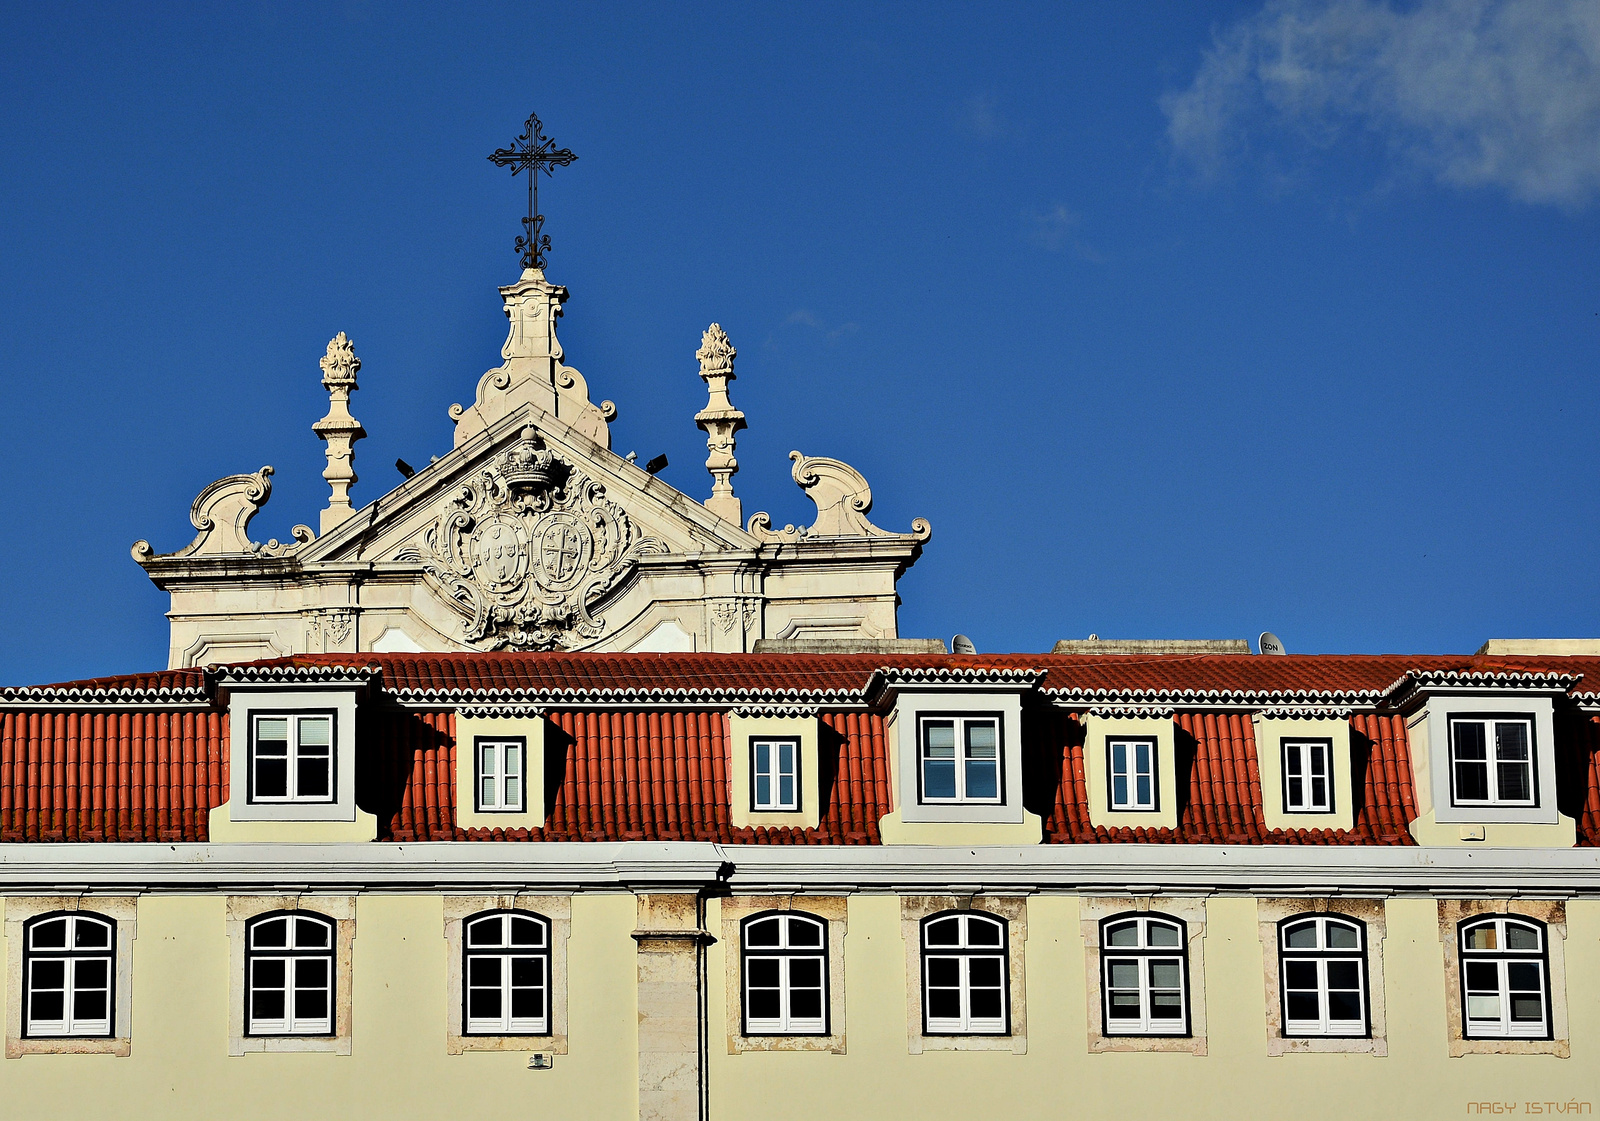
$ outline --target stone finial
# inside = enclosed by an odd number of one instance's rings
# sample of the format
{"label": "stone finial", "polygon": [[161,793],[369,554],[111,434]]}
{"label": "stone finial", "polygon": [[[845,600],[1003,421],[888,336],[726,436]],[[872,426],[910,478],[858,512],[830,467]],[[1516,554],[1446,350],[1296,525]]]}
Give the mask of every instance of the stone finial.
{"label": "stone finial", "polygon": [[324,535],[352,516],[353,510],[348,491],[358,478],[353,468],[353,443],[367,435],[362,426],[349,412],[350,394],[358,388],[356,379],[361,363],[354,353],[352,341],[341,331],[328,343],[326,355],[319,361],[323,374],[322,383],[329,392],[330,406],[327,416],[313,425],[313,430],[326,444],[327,467],[322,474],[333,490],[327,508],[321,512],[320,530]]}
{"label": "stone finial", "polygon": [[745,414],[733,407],[728,395],[728,383],[735,379],[734,367],[735,349],[719,324],[713,323],[703,334],[701,346],[696,355],[700,363],[700,376],[706,381],[709,397],[707,407],[694,416],[697,426],[707,433],[708,458],[706,466],[714,481],[712,494],[703,504],[713,513],[737,526],[741,524],[742,510],[741,501],[733,494],[732,477],[739,469],[734,453],[736,432],[747,427]]}

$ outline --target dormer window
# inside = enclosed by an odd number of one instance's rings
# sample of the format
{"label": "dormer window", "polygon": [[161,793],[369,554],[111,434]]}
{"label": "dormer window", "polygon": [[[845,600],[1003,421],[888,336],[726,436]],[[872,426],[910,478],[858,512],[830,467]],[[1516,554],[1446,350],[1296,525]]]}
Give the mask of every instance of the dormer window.
{"label": "dormer window", "polygon": [[1158,808],[1157,753],[1157,741],[1153,738],[1108,738],[1109,809],[1117,811],[1155,812]]}
{"label": "dormer window", "polygon": [[522,814],[525,804],[525,779],[526,737],[495,738],[475,736],[477,812]]}
{"label": "dormer window", "polygon": [[1450,727],[1452,801],[1454,805],[1510,806],[1532,806],[1537,804],[1534,776],[1533,721],[1528,716],[1451,716]]}
{"label": "dormer window", "polygon": [[998,803],[1002,801],[1002,779],[999,754],[998,713],[975,716],[941,716],[923,717],[920,722],[920,760],[921,800],[925,803]]}
{"label": "dormer window", "polygon": [[800,763],[801,745],[798,737],[786,738],[755,738],[750,741],[752,788],[750,809],[757,812],[797,812],[801,809],[800,786]]}
{"label": "dormer window", "polygon": [[333,802],[334,798],[334,713],[264,713],[259,711],[252,714],[249,801],[259,803]]}
{"label": "dormer window", "polygon": [[1332,767],[1333,744],[1331,739],[1300,740],[1284,739],[1282,743],[1283,795],[1285,813],[1333,813],[1333,802]]}

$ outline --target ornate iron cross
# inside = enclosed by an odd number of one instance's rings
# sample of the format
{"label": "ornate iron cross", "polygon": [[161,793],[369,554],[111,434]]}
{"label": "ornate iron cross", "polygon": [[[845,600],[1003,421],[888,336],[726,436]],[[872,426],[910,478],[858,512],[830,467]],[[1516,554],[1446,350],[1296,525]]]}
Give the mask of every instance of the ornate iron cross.
{"label": "ornate iron cross", "polygon": [[528,174],[529,197],[528,216],[522,220],[524,235],[516,238],[514,246],[524,268],[543,269],[545,262],[545,253],[550,249],[550,237],[541,232],[545,217],[537,211],[537,174],[541,169],[548,175],[553,175],[553,166],[569,166],[577,157],[570,149],[554,149],[554,142],[543,134],[541,122],[535,113],[527,119],[523,133],[510,147],[498,149],[488,158],[499,167],[511,166],[514,176],[526,170]]}

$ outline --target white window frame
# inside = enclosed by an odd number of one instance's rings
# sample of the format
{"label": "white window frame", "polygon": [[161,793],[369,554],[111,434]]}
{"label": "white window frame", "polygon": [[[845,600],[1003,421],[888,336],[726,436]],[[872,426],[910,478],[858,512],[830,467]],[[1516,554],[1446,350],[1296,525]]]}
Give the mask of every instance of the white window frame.
{"label": "white window frame", "polygon": [[[926,805],[1003,805],[1006,801],[1006,776],[1004,762],[1004,746],[1002,742],[1004,723],[1002,714],[997,712],[970,713],[950,712],[919,713],[917,724],[917,786],[919,802]],[[952,724],[954,740],[951,760],[955,774],[955,797],[934,797],[927,794],[928,728],[934,724]],[[967,792],[967,770],[971,761],[968,728],[987,724],[993,731],[992,760],[995,776],[995,796],[969,796]]]}
{"label": "white window frame", "polygon": [[[1009,923],[1000,916],[974,911],[944,911],[924,918],[920,923],[923,1035],[1006,1035],[1010,1034]],[[978,960],[995,962],[999,972],[1000,1014],[996,1017],[972,1015],[972,964]],[[957,967],[957,983],[954,987],[959,995],[959,1014],[954,1017],[936,1017],[930,1011],[933,961],[955,960]],[[953,919],[959,922],[959,938],[956,944],[931,944],[929,934],[933,927]],[[971,932],[975,924],[998,929],[998,943],[974,942]],[[983,985],[983,989],[994,989],[994,985]],[[944,990],[953,986],[937,986]]]}
{"label": "white window frame", "polygon": [[[1189,974],[1187,949],[1188,933],[1185,922],[1175,917],[1144,912],[1131,912],[1107,917],[1100,924],[1102,1034],[1108,1038],[1134,1036],[1182,1037],[1190,1034]],[[1153,965],[1176,963],[1179,973],[1178,995],[1180,1015],[1176,1018],[1151,1016],[1153,991],[1170,992],[1172,987],[1153,985]],[[1139,1017],[1111,1017],[1113,992],[1137,992]],[[1133,963],[1137,972],[1136,989],[1112,985],[1112,967],[1123,963]],[[1136,923],[1138,942],[1133,946],[1112,946],[1109,940],[1112,929]],[[1152,946],[1149,932],[1153,924],[1176,932],[1176,946]]]}
{"label": "white window frame", "polygon": [[[1327,814],[1335,812],[1333,742],[1331,738],[1284,738],[1281,742],[1281,749],[1284,813],[1289,814]],[[1319,777],[1322,781],[1323,798],[1319,799],[1314,796],[1315,783]],[[1319,756],[1323,772],[1318,776],[1311,764]],[[1293,795],[1293,782],[1299,779],[1301,790],[1298,800]]]}
{"label": "white window frame", "polygon": [[[304,910],[266,912],[245,923],[244,1034],[249,1037],[286,1037],[331,1036],[335,1034],[337,987],[335,979],[339,938],[338,924],[327,916]],[[284,974],[284,1015],[277,1017],[257,1017],[255,1006],[257,992],[279,991],[279,985],[258,985],[256,970],[259,965],[282,962]],[[321,964],[325,971],[325,1016],[301,1017],[296,1014],[294,995],[302,991],[312,991],[320,986],[298,984],[300,974],[307,971],[310,962]],[[257,946],[257,932],[275,921],[287,921],[286,946]],[[300,946],[302,922],[313,923],[325,932],[325,943],[318,945]]]}
{"label": "white window frame", "polygon": [[[1478,915],[1458,923],[1457,946],[1459,951],[1461,1018],[1464,1039],[1526,1039],[1547,1040],[1552,1038],[1551,971],[1549,961],[1549,931],[1542,922],[1519,915]],[[1534,966],[1539,981],[1540,1020],[1536,1023],[1512,1020],[1511,1013],[1510,966],[1514,964]],[[1536,950],[1511,949],[1506,946],[1506,929],[1510,925],[1533,931],[1537,942]],[[1495,968],[1496,982],[1493,991],[1481,986],[1474,988],[1470,976],[1473,965],[1489,965]],[[1496,945],[1495,949],[1471,949],[1467,944],[1472,930],[1492,928]],[[1474,998],[1481,1002],[1486,997],[1496,1000],[1500,1011],[1497,1019],[1473,1018]],[[1534,991],[1520,988],[1514,991],[1524,993]]]}
{"label": "white window frame", "polygon": [[[90,912],[56,911],[33,917],[24,924],[22,1007],[22,1037],[36,1039],[105,1039],[113,1037],[116,1020],[117,969],[116,964],[117,932],[115,919]],[[62,1016],[58,1019],[41,1020],[33,1017],[35,994],[61,992]],[[76,1014],[77,992],[104,992],[104,1016],[79,1018]],[[58,922],[64,923],[64,945],[59,948],[37,946],[39,929]],[[61,987],[39,988],[36,969],[46,963],[62,965]],[[80,924],[104,933],[104,945],[77,947]],[[80,984],[79,973],[82,966],[100,967],[105,978],[101,985]]]}
{"label": "white window frame", "polygon": [[[1290,916],[1278,922],[1279,974],[1282,1032],[1285,1038],[1363,1038],[1369,1036],[1371,1018],[1367,961],[1367,935],[1364,923],[1346,916],[1319,913]],[[1330,963],[1353,963],[1357,970],[1360,1015],[1356,1020],[1334,1020],[1330,1018],[1328,967]],[[1313,991],[1303,987],[1290,988],[1289,969],[1291,963],[1308,963],[1314,965],[1316,976],[1315,991],[1319,1013],[1317,1020],[1296,1020],[1290,1018],[1290,993]],[[1330,947],[1328,930],[1333,925],[1355,933],[1356,946],[1352,949]],[[1316,943],[1313,947],[1290,947],[1289,933],[1309,924],[1314,928]]]}
{"label": "white window frame", "polygon": [[[337,731],[339,722],[335,710],[270,710],[256,709],[250,715],[248,756],[248,802],[252,804],[279,805],[300,804],[332,804],[338,801],[338,781],[339,777]],[[258,749],[261,722],[269,720],[286,722],[286,749],[283,757],[286,770],[285,795],[264,795],[259,792],[259,765],[263,760]],[[327,727],[327,738],[325,762],[326,778],[326,794],[304,795],[299,794],[302,726],[308,721],[322,721]]]}
{"label": "white window frame", "polygon": [[[1106,739],[1107,789],[1107,807],[1114,812],[1131,812],[1152,813],[1159,812],[1159,744],[1154,736],[1113,736]],[[1136,761],[1136,748],[1147,747],[1149,767],[1147,772],[1138,771]],[[1145,778],[1149,785],[1149,799],[1140,801],[1137,796],[1137,786],[1139,778]],[[1125,781],[1124,793],[1129,796],[1120,802],[1116,798],[1118,777]],[[1120,772],[1116,769],[1117,747],[1123,747],[1124,769]]]}
{"label": "white window frame", "polygon": [[[825,1036],[830,1035],[829,952],[827,919],[809,913],[790,911],[764,911],[745,918],[740,925],[741,967],[741,1031],[744,1036]],[[778,971],[779,1016],[758,1018],[751,1014],[750,994],[753,986],[751,963],[775,961]],[[805,989],[820,989],[820,1011],[818,1016],[798,1016],[793,1013],[793,966],[797,961],[812,964],[817,971],[820,984]],[[779,924],[779,941],[777,945],[750,945],[750,933],[755,927],[773,921]],[[794,944],[792,927],[797,923],[816,929],[816,942],[811,944]]]}
{"label": "white window frame", "polygon": [[[512,909],[482,912],[464,918],[462,928],[462,1022],[466,1036],[551,1036],[553,992],[552,925],[545,916],[529,911]],[[513,995],[516,988],[538,989],[542,994],[542,1014],[535,1017],[513,1016]],[[471,1009],[473,991],[493,988],[499,992],[501,1013],[498,1017],[472,1016]],[[513,973],[516,961],[538,961],[539,981],[537,985],[516,985]],[[515,920],[531,921],[538,929],[540,942],[515,944],[510,941]],[[474,977],[474,962],[496,962],[498,979],[492,984],[484,984]],[[495,944],[473,942],[474,928],[487,929],[497,924],[499,937]]]}
{"label": "white window frame", "polygon": [[[1449,782],[1451,805],[1458,807],[1491,807],[1532,808],[1539,806],[1539,774],[1537,762],[1536,721],[1532,714],[1516,713],[1496,713],[1470,714],[1453,713],[1448,716],[1447,727]],[[1500,792],[1500,747],[1495,731],[1498,724],[1520,724],[1526,729],[1525,758],[1520,761],[1525,771],[1529,797],[1518,799],[1504,798]],[[1487,797],[1482,799],[1466,798],[1459,793],[1458,770],[1463,762],[1478,764],[1478,760],[1460,760],[1457,755],[1457,728],[1465,723],[1484,726],[1484,758],[1481,762],[1486,772]]]}
{"label": "white window frame", "polygon": [[[801,785],[802,755],[800,738],[796,736],[754,736],[749,739],[750,765],[750,812],[790,812],[797,813],[802,811],[802,789]],[[786,777],[790,782],[791,797],[785,800],[780,794],[782,782]],[[762,746],[767,748],[767,766],[763,771],[760,758]],[[790,756],[788,769],[783,768],[781,757],[784,748]],[[767,783],[767,799],[760,798],[763,780]]]}
{"label": "white window frame", "polygon": [[[475,736],[473,740],[473,784],[475,813],[520,814],[524,812],[527,798],[527,741],[525,737]],[[485,787],[488,782],[493,782],[493,798],[485,798]],[[492,763],[486,762],[486,753],[493,750],[497,757]],[[507,765],[513,759],[517,762],[514,768]],[[514,798],[506,797],[513,792]]]}

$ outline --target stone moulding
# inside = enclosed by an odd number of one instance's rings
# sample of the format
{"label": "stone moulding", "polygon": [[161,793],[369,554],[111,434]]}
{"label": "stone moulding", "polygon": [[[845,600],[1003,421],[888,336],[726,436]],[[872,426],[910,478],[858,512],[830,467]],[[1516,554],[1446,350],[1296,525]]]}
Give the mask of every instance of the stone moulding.
{"label": "stone moulding", "polygon": [[817,519],[809,528],[786,525],[782,531],[773,531],[770,515],[765,512],[754,513],[749,521],[748,532],[762,542],[797,542],[824,538],[853,537],[889,538],[925,543],[931,538],[931,524],[924,518],[913,519],[911,534],[896,534],[882,529],[866,519],[873,502],[870,487],[865,479],[856,469],[837,459],[807,456],[796,449],[790,453],[792,477],[817,507]]}

